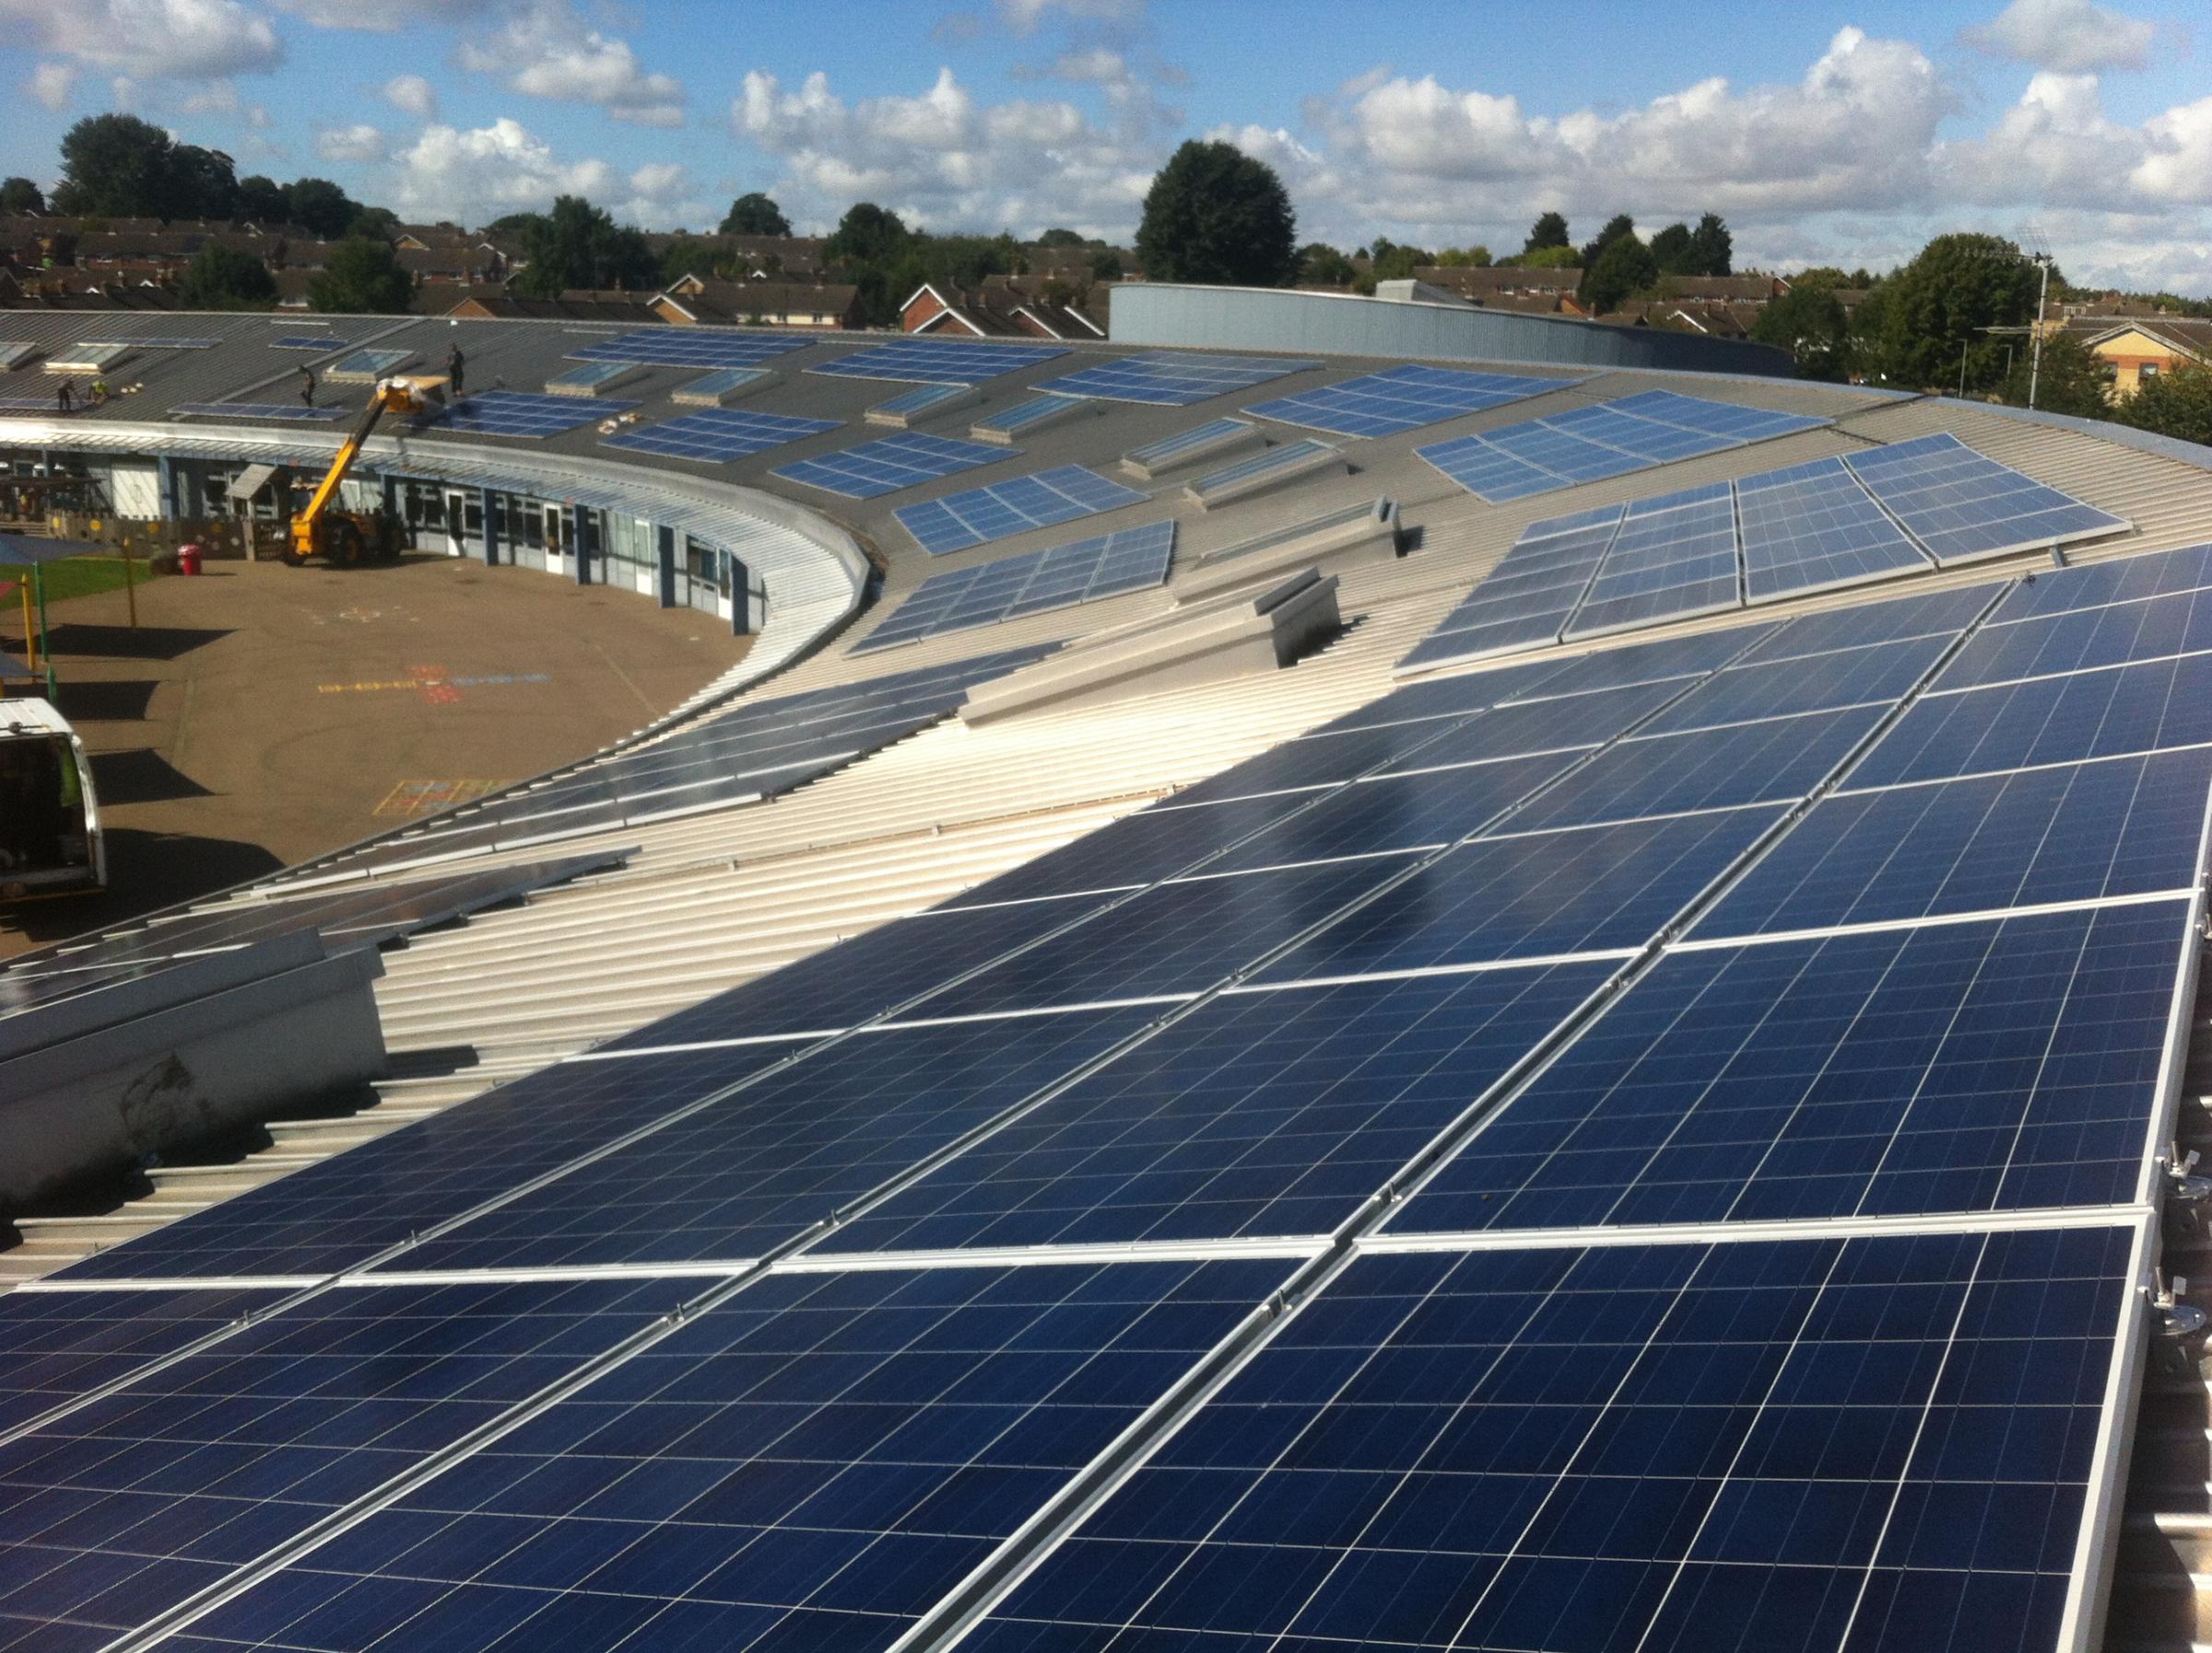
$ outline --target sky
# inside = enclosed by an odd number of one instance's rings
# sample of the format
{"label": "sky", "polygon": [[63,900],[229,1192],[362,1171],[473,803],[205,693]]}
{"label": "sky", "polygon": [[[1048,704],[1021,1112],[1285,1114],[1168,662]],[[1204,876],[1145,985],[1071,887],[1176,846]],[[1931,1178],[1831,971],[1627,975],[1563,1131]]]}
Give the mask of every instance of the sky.
{"label": "sky", "polygon": [[1373,238],[1516,252],[1539,211],[1565,211],[1579,241],[1624,210],[1646,231],[1712,209],[1730,222],[1738,267],[1895,266],[1936,232],[1983,229],[2053,253],[2074,281],[2212,296],[2212,16],[2199,0],[2112,7],[2086,0],[1826,0],[1687,11],[1592,0],[1469,0],[1418,7],[1390,0],[0,0],[0,171],[52,183],[63,133],[84,114],[125,110],[234,157],[240,175],[325,176],[407,219],[474,223],[580,193],[647,229],[712,229],[735,195],[768,191],[802,231],[827,230],[853,200],[871,199],[931,230],[1035,232],[1057,225],[1127,244],[1150,176],[1182,140],[1221,137],[1274,164],[1289,186],[1304,240],[1353,248]]}

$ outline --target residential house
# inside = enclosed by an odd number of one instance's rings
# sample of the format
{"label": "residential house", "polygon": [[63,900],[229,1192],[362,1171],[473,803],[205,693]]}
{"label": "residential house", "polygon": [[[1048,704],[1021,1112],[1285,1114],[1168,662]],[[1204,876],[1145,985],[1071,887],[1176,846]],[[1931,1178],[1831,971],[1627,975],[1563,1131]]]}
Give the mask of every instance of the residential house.
{"label": "residential house", "polygon": [[865,308],[857,287],[847,284],[787,282],[764,279],[735,281],[687,274],[649,301],[660,318],[677,325],[744,325],[816,328],[859,329],[867,325]]}

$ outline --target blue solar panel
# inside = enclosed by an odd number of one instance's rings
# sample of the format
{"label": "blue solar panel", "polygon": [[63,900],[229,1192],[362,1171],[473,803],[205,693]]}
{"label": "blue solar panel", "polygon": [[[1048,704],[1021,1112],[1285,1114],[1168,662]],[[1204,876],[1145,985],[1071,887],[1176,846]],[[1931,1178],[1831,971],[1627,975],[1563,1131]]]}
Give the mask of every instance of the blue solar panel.
{"label": "blue solar panel", "polygon": [[1245,414],[1354,437],[1373,437],[1393,434],[1562,388],[1573,381],[1464,371],[1415,364],[1397,367],[1246,407]]}
{"label": "blue solar panel", "polygon": [[1084,398],[1063,394],[1049,394],[1036,396],[976,421],[971,433],[987,431],[1010,438],[1082,411],[1085,406]]}
{"label": "blue solar panel", "polygon": [[2187,902],[2180,901],[1675,951],[1604,1013],[1391,1219],[1391,1233],[1763,1221],[2005,1210],[2122,1203],[2137,1198],[2155,1116]]}
{"label": "blue solar panel", "polygon": [[1577,751],[1555,751],[1441,769],[1371,777],[1335,791],[1230,851],[1205,869],[1210,872],[1239,871],[1388,851],[1434,848],[1450,844],[1488,825],[1578,759]]}
{"label": "blue solar panel", "polygon": [[1173,352],[1132,356],[1101,362],[1040,384],[1039,390],[1112,400],[1182,407],[1260,384],[1285,375],[1322,366],[1320,361]]}
{"label": "blue solar panel", "polygon": [[351,348],[353,341],[345,338],[312,335],[294,335],[279,337],[270,341],[272,348],[312,351],[326,351]]}
{"label": "blue solar panel", "polygon": [[2030,573],[2009,590],[1991,623],[2001,624],[2069,610],[2171,594],[2212,584],[2212,544],[2165,552],[2139,554],[2084,567],[2069,568],[2060,574]]}
{"label": "blue solar panel", "polygon": [[1869,491],[1912,532],[1939,565],[1947,566],[2013,551],[2062,544],[2126,531],[2129,524],[1984,457],[1946,432],[1853,455],[1848,463]]}
{"label": "blue solar panel", "polygon": [[1253,486],[1277,474],[1294,475],[1338,457],[1338,450],[1315,440],[1300,439],[1233,460],[1230,464],[1202,476],[1189,485],[1189,494],[1206,504],[1230,494],[1257,490]]}
{"label": "blue solar panel", "polygon": [[851,650],[857,655],[1036,612],[1075,605],[1165,583],[1172,559],[1177,525],[1171,519],[929,577],[917,586],[892,614]]}
{"label": "blue solar panel", "polygon": [[478,435],[535,439],[554,435],[611,416],[639,405],[631,400],[546,395],[494,389],[477,394],[418,419],[418,428]]}
{"label": "blue solar panel", "polygon": [[1733,500],[1726,483],[1639,501],[1627,510],[1597,571],[1562,634],[1569,640],[1735,608],[1741,602]]}
{"label": "blue solar panel", "polygon": [[1133,450],[1124,456],[1125,461],[1156,472],[1194,458],[1217,446],[1250,436],[1258,429],[1245,420],[1223,417]]}
{"label": "blue solar panel", "polygon": [[1954,635],[1987,608],[1998,586],[1979,584],[1799,615],[1747,655],[1747,662],[1795,658],[1923,635]]}
{"label": "blue solar panel", "polygon": [[1660,681],[1503,705],[1474,717],[1411,754],[1394,760],[1381,773],[1391,773],[1503,757],[1594,746],[1623,734],[1683,691],[1684,682]]}
{"label": "blue solar panel", "polygon": [[2212,648],[2212,593],[2198,590],[2084,609],[2074,609],[1984,628],[1970,640],[1938,679],[1941,689],[1962,689],[2159,658]]}
{"label": "blue solar panel", "polygon": [[1751,655],[1756,647],[1782,629],[1776,623],[1734,627],[1694,635],[1607,649],[1551,666],[1551,674],[1515,691],[1511,700],[1535,699],[1700,675]]}
{"label": "blue solar panel", "polygon": [[[172,417],[206,417],[263,421],[313,423],[340,419],[357,410],[350,407],[325,406],[310,407],[296,403],[253,403],[189,402],[177,405],[170,410]],[[47,407],[52,398],[42,398],[36,405]]]}
{"label": "blue solar panel", "polygon": [[1776,413],[1656,391],[1418,449],[1419,455],[1470,491],[1493,502],[1513,499],[1824,425],[1828,420]]}
{"label": "blue solar panel", "polygon": [[1446,717],[1416,722],[1379,724],[1331,733],[1322,732],[1281,744],[1174,796],[1178,804],[1212,802],[1231,797],[1335,785],[1403,760],[1407,770],[1424,767],[1418,754],[1462,724],[1460,719]]}
{"label": "blue solar panel", "polygon": [[1258,973],[1259,981],[1287,981],[1472,964],[1641,947],[1780,818],[1781,804],[1554,832],[1486,836],[1460,846]]}
{"label": "blue solar panel", "polygon": [[2212,776],[2212,747],[1870,791],[1844,791],[1821,801],[1699,926],[1697,935],[1724,937],[1905,920],[2037,904],[2122,898],[2185,889],[2193,882]]}
{"label": "blue solar panel", "polygon": [[973,386],[962,382],[947,381],[928,384],[900,393],[871,407],[868,413],[879,423],[906,423],[935,408],[947,406],[963,406],[974,399]]}
{"label": "blue solar panel", "polygon": [[0,1635],[12,1647],[95,1647],[167,1611],[400,1474],[659,1317],[698,1290],[697,1281],[635,1281],[453,1285],[324,1292],[162,1368],[39,1430],[0,1446],[0,1484],[9,1488],[0,1534],[8,1561],[0,1584]]}
{"label": "blue solar panel", "polygon": [[1907,1647],[1938,1653],[2056,1647],[2088,1524],[2103,1397],[2119,1364],[2134,1263],[2129,1225],[2065,1231],[1361,1256],[964,1637],[965,1653],[1190,1653],[1229,1648],[1577,1649],[1596,1653],[1802,1653]]}
{"label": "blue solar panel", "polygon": [[995,1119],[1139,1028],[1154,1011],[1127,1009],[868,1031],[853,1036],[414,1248],[388,1266],[391,1271],[729,1260],[757,1256],[812,1228],[874,1188]]}
{"label": "blue solar panel", "polygon": [[364,1648],[390,1633],[411,1648],[718,1649],[739,1653],[812,1647],[882,1653],[1277,1288],[1287,1263],[1244,1260],[782,1276],[759,1281],[308,1556],[194,1623],[189,1638],[203,1647]]}
{"label": "blue solar panel", "polygon": [[2139,752],[2212,742],[2212,656],[2201,655],[1954,693],[1933,692],[1917,701],[1852,774],[1854,786],[1876,786]]}
{"label": "blue solar panel", "polygon": [[752,367],[818,342],[816,336],[728,333],[690,326],[663,326],[584,344],[567,352],[570,360],[657,366],[728,369]]}
{"label": "blue solar panel", "polygon": [[1747,663],[1724,670],[1653,718],[1641,733],[1661,734],[1855,705],[1892,705],[1926,675],[1951,639],[1935,636],[1830,653],[1797,660]]}
{"label": "blue solar panel", "polygon": [[1154,1242],[1322,1234],[1335,1228],[1607,978],[1606,963],[1224,994],[952,1160],[933,1175],[841,1228],[815,1249],[828,1254],[959,1247]]}
{"label": "blue solar panel", "polygon": [[[1036,528],[1052,525],[1143,502],[1146,495],[1079,466],[1070,465],[900,508],[895,514],[922,549],[933,555],[941,555]],[[1004,448],[984,449],[1003,457]]]}
{"label": "blue solar panel", "polygon": [[771,474],[785,479],[852,498],[872,498],[1016,456],[1010,448],[914,432],[906,432],[872,441],[830,455],[777,467]]}
{"label": "blue solar panel", "polygon": [[908,338],[844,354],[807,369],[809,372],[831,376],[918,382],[947,381],[974,384],[1068,354],[1063,347],[1020,344],[943,341]]}
{"label": "blue solar panel", "polygon": [[1738,483],[1747,595],[1752,601],[1771,600],[1929,569],[1929,560],[1869,496],[1841,459],[1825,459],[1747,478]]}
{"label": "blue solar panel", "polygon": [[745,457],[784,443],[839,428],[839,421],[777,415],[740,409],[712,408],[687,414],[650,426],[629,428],[604,439],[605,445],[629,451],[650,453],[708,463],[721,463]]}
{"label": "blue solar panel", "polygon": [[15,1291],[0,1296],[0,1433],[20,1428],[41,1415],[127,1377],[139,1368],[235,1327],[243,1316],[265,1310],[291,1294],[283,1289],[241,1287],[135,1291]]}

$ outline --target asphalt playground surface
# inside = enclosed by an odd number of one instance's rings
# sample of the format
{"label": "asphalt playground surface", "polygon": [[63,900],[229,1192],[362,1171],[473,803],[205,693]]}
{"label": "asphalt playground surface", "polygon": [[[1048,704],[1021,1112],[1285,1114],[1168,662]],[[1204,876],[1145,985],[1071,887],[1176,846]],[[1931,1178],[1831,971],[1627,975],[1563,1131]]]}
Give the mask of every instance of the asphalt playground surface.
{"label": "asphalt playground surface", "polygon": [[[489,788],[586,756],[673,706],[743,655],[747,643],[709,613],[659,608],[649,598],[526,570],[412,553],[399,564],[347,570],[220,561],[197,577],[167,577],[137,588],[135,630],[122,590],[49,605],[61,705],[91,752],[108,850],[110,891],[0,908],[0,958],[256,877]],[[0,608],[0,645],[22,657],[21,612],[12,593]]]}

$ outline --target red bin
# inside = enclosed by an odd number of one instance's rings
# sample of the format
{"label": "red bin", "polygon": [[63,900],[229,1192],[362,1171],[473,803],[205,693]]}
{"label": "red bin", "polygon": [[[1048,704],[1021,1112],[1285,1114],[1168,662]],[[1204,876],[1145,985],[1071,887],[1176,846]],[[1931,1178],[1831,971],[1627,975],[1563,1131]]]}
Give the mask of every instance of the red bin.
{"label": "red bin", "polygon": [[183,575],[199,575],[202,571],[202,549],[195,542],[180,546],[177,555],[178,572]]}

